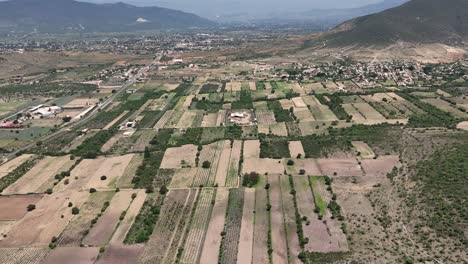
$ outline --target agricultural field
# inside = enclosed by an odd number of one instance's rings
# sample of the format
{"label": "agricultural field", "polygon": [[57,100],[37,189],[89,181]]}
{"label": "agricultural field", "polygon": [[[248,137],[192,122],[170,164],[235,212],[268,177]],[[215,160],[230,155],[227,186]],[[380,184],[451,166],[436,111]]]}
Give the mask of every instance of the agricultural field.
{"label": "agricultural field", "polygon": [[[359,61],[355,48],[321,54],[323,47],[309,47],[309,40],[295,30],[282,33],[278,30],[257,32],[253,30],[234,32],[222,30],[205,34],[191,32],[154,32],[152,36],[112,33],[83,35],[83,40],[73,40],[71,35],[61,36],[49,47],[42,38],[39,53],[33,44],[24,49],[20,41],[0,45],[5,50],[0,57],[0,67],[14,65],[31,72],[0,80],[0,263],[14,264],[45,263],[123,264],[132,263],[190,264],[381,263],[463,263],[468,260],[466,246],[466,181],[468,114],[466,62],[430,64],[374,59],[372,63]],[[38,33],[26,36],[32,39],[45,37]],[[35,62],[25,60],[31,55],[37,56]],[[7,36],[14,40],[20,36],[13,33]],[[91,48],[82,51],[84,43]],[[47,52],[49,60],[40,57]]]}

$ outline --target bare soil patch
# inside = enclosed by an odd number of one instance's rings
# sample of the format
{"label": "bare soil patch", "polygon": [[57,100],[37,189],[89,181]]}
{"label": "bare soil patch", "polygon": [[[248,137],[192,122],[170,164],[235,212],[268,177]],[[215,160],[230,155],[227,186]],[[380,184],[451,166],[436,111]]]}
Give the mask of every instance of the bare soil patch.
{"label": "bare soil patch", "polygon": [[377,177],[384,177],[389,173],[391,172],[393,168],[399,164],[399,159],[398,155],[389,155],[387,156],[380,156],[376,159],[363,160],[361,161],[361,165],[363,168],[366,174],[366,176]]}
{"label": "bare soil patch", "polygon": [[[87,188],[105,189],[110,188],[115,188],[116,183],[122,175],[125,170],[134,156],[134,154],[127,154],[127,155],[111,157],[100,157],[95,160],[93,167],[97,169],[90,175],[90,179],[87,184]],[[105,180],[100,179],[102,176],[106,176]]]}
{"label": "bare soil patch", "polygon": [[115,245],[111,245],[107,246],[104,253],[102,254],[97,262],[99,264],[122,264],[137,263],[139,257],[144,249],[144,245],[138,244],[133,245],[121,245],[119,246]]}
{"label": "bare soil patch", "polygon": [[242,220],[241,227],[238,252],[237,259],[237,263],[251,263],[253,255],[254,228],[254,223],[255,199],[255,189],[247,188],[244,191],[244,203]]}
{"label": "bare soil patch", "polygon": [[283,213],[281,192],[280,181],[280,174],[276,175],[270,175],[268,178],[271,187],[270,192],[271,212],[271,227],[272,247],[273,251],[272,253],[273,263],[288,263],[288,248],[286,240],[286,232],[284,222]]}
{"label": "bare soil patch", "polygon": [[53,264],[73,263],[88,264],[93,264],[96,260],[99,253],[99,248],[87,247],[60,247],[51,251],[46,257],[42,263]]}
{"label": "bare soil patch", "polygon": [[218,264],[219,250],[220,246],[222,237],[220,235],[224,228],[226,212],[228,202],[229,190],[224,188],[218,188],[217,191],[216,198],[211,217],[208,227],[208,231],[206,235],[200,260],[200,263],[213,264]]}
{"label": "bare soil patch", "polygon": [[46,157],[40,161],[29,171],[13,184],[3,191],[2,195],[19,194],[24,194],[36,192],[41,186],[55,175],[67,170],[73,165],[75,161],[71,160],[69,155],[65,156],[57,157]]}
{"label": "bare soil patch", "polygon": [[[72,202],[74,206],[79,208],[86,200],[89,194],[85,192],[75,192],[71,193],[67,192],[62,192],[44,196],[36,205],[36,209],[32,211],[15,224],[8,234],[8,237],[0,242],[0,247],[47,246],[50,242],[52,237],[54,236],[58,237],[73,216],[67,203]],[[28,232],[23,231],[28,229]]]}
{"label": "bare soil patch", "polygon": [[371,159],[375,157],[375,153],[373,151],[368,145],[368,144],[362,141],[353,141],[352,144],[353,146],[359,154],[360,157],[364,159]]}
{"label": "bare soil patch", "polygon": [[183,169],[179,169],[175,170],[174,176],[172,178],[171,182],[169,186],[171,188],[188,188],[192,186],[192,182],[194,181],[194,178],[197,173],[197,168],[181,168]]}
{"label": "bare soil patch", "polygon": [[88,235],[83,239],[83,244],[88,245],[102,246],[107,244],[113,233],[115,228],[118,224],[121,213],[127,210],[131,201],[131,195],[136,191],[132,190],[121,190],[120,192],[116,193],[110,203],[109,207],[99,219],[98,221],[90,231]]}
{"label": "bare soil patch", "polygon": [[197,151],[197,145],[184,145],[184,146],[173,148],[168,148],[166,151],[160,167],[161,168],[165,168],[169,169],[172,168],[195,167],[195,158]]}
{"label": "bare soil patch", "polygon": [[291,157],[295,158],[299,156],[300,155],[301,157],[305,157],[305,154],[301,141],[289,141],[289,149]]}
{"label": "bare soil patch", "polygon": [[134,198],[125,215],[125,218],[121,221],[119,225],[115,231],[109,244],[116,245],[123,245],[126,236],[131,227],[140,211],[145,201],[147,195],[144,190],[134,190],[137,195],[135,199]]}
{"label": "bare soil patch", "polygon": [[219,160],[216,172],[216,176],[215,183],[219,186],[225,186],[230,164],[231,150],[231,143],[229,140],[225,140],[224,142],[222,151]]}
{"label": "bare soil patch", "polygon": [[270,174],[276,174],[283,173],[284,171],[284,167],[283,163],[284,163],[282,160],[265,158],[266,159],[254,158],[250,158],[248,159],[244,159],[243,168],[243,173],[258,172],[256,173],[263,174],[267,173]]}
{"label": "bare soil patch", "polygon": [[243,154],[244,160],[251,158],[259,158],[260,156],[260,141],[258,140],[246,140],[244,143],[244,149]]}
{"label": "bare soil patch", "polygon": [[0,220],[3,221],[8,220],[6,221],[13,220],[19,220],[25,216],[27,212],[27,206],[30,204],[35,204],[42,199],[43,195],[41,194],[34,194],[30,195],[26,195],[4,196],[0,196]]}
{"label": "bare soil patch", "polygon": [[322,173],[321,175],[332,176],[362,176],[363,173],[356,159],[352,158],[332,158],[328,159],[316,159]]}

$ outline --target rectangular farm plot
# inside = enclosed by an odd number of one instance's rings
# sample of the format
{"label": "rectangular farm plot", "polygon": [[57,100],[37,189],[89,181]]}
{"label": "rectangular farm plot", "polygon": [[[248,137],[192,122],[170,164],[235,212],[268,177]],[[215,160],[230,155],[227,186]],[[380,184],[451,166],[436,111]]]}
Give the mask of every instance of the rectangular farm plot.
{"label": "rectangular farm plot", "polygon": [[343,232],[341,228],[341,224],[338,220],[333,218],[331,213],[326,206],[328,204],[331,202],[332,195],[327,189],[325,182],[323,177],[310,177],[309,181],[314,195],[315,205],[320,208],[320,213],[322,216],[329,232],[330,237],[330,241],[329,245],[328,252],[333,252],[348,251],[348,245],[346,237]]}
{"label": "rectangular farm plot", "polygon": [[292,98],[291,100],[296,108],[307,108],[307,105],[302,98],[303,97],[294,97],[296,98]]}
{"label": "rectangular farm plot", "polygon": [[273,111],[256,111],[256,115],[258,123],[259,124],[268,124],[266,125],[275,124],[276,122],[275,117]]}
{"label": "rectangular farm plot", "polygon": [[281,190],[282,200],[282,204],[286,234],[286,238],[289,251],[289,263],[302,263],[298,257],[301,251],[301,248],[299,244],[299,239],[297,234],[297,230],[295,210],[293,198],[291,191],[292,191],[289,180],[289,177],[284,175],[280,177]]}
{"label": "rectangular farm plot", "polygon": [[254,215],[255,207],[255,189],[249,188],[245,188],[244,195],[244,203],[242,219],[240,234],[238,255],[237,256],[237,263],[251,263],[253,255],[254,225],[254,221],[255,213]]}
{"label": "rectangular farm plot", "polygon": [[47,248],[38,248],[32,247],[34,248],[0,248],[0,263],[9,264],[17,264],[21,263],[34,264],[39,264],[46,254],[48,253],[49,249]]}
{"label": "rectangular farm plot", "polygon": [[364,171],[366,176],[375,177],[384,177],[389,173],[391,172],[394,167],[398,166],[399,162],[399,158],[398,155],[390,155],[386,156],[380,156],[376,159],[371,159],[363,160],[361,161],[361,165]]}
{"label": "rectangular farm plot", "polygon": [[[202,111],[194,110],[188,110],[183,113],[183,114],[178,123],[176,127],[179,128],[184,128],[197,127],[201,125],[203,118],[203,113]],[[196,123],[194,127],[194,122]],[[201,121],[200,119],[201,116]]]}
{"label": "rectangular farm plot", "polygon": [[107,246],[104,253],[101,255],[96,263],[99,264],[120,264],[137,263],[138,258],[144,249],[144,245],[138,244],[133,245],[127,245],[123,246],[111,245]]}
{"label": "rectangular farm plot", "polygon": [[210,186],[214,185],[221,156],[224,148],[224,141],[220,141],[204,146],[200,153],[200,166],[202,166],[205,161],[208,161],[210,164],[209,168],[199,167],[196,174],[195,178],[192,184],[193,187],[197,187],[202,185],[205,186]]}
{"label": "rectangular farm plot", "polygon": [[386,120],[384,116],[383,116],[377,111],[368,104],[366,103],[357,103],[352,105],[368,120],[384,121]]}
{"label": "rectangular farm plot", "polygon": [[288,133],[286,125],[284,122],[279,123],[270,125],[270,128],[271,134],[279,136],[288,136]]}
{"label": "rectangular farm plot", "polygon": [[253,254],[252,263],[269,263],[268,246],[269,219],[269,213],[267,210],[267,193],[264,187],[266,183],[265,177],[261,176],[260,180],[256,187],[255,198],[255,204],[254,227]]}
{"label": "rectangular farm plot", "polygon": [[216,197],[208,227],[208,231],[206,235],[202,252],[200,259],[200,263],[213,264],[217,264],[218,262],[219,253],[218,249],[220,248],[222,236],[220,235],[224,228],[226,211],[228,203],[229,190],[224,188],[217,189]]}
{"label": "rectangular farm plot", "polygon": [[264,173],[273,174],[282,173],[284,172],[284,168],[283,161],[279,159],[261,158],[263,159],[257,158],[253,158],[245,159],[244,157],[244,164],[243,162],[242,172],[245,173],[256,172],[260,174],[266,174]]}
{"label": "rectangular farm plot", "polygon": [[343,104],[342,106],[348,115],[352,116],[352,120],[358,123],[362,124],[366,122],[366,118],[355,108],[353,104]]}
{"label": "rectangular farm plot", "polygon": [[133,223],[144,203],[147,195],[146,196],[145,190],[135,190],[136,197],[132,201],[126,213],[124,219],[120,223],[114,233],[110,242],[110,244],[115,245],[123,245],[125,238]]}
{"label": "rectangular farm plot", "polygon": [[52,264],[73,263],[88,264],[92,264],[96,261],[99,254],[99,248],[95,247],[60,247],[51,251],[45,258],[42,263],[47,264]]}
{"label": "rectangular farm plot", "polygon": [[227,187],[237,187],[239,183],[239,164],[240,160],[243,141],[239,140],[235,140],[233,143],[233,147],[232,147],[228,173],[225,185]]}
{"label": "rectangular farm plot", "polygon": [[0,179],[16,169],[18,167],[28,160],[34,156],[35,155],[29,154],[24,154],[20,156],[1,165],[0,168]]}
{"label": "rectangular farm plot", "polygon": [[313,115],[309,110],[310,109],[304,108],[294,108],[293,110],[294,116],[302,122],[305,121],[314,121],[315,119]]}
{"label": "rectangular farm plot", "polygon": [[103,208],[106,202],[110,202],[115,193],[114,191],[105,191],[103,192],[97,192],[90,194],[87,200],[80,209],[80,213],[72,218],[69,223],[63,231],[58,239],[57,245],[61,246],[79,246],[84,236],[85,236],[89,229],[91,221],[96,218]]}
{"label": "rectangular farm plot", "polygon": [[88,235],[83,239],[83,244],[88,245],[92,245],[99,246],[106,245],[110,239],[116,227],[119,222],[119,218],[122,213],[127,210],[132,200],[131,196],[134,190],[122,190],[116,193],[110,203],[109,207],[99,219],[90,231]]}
{"label": "rectangular farm plot", "polygon": [[184,145],[184,146],[172,148],[168,148],[165,153],[160,168],[170,169],[172,168],[177,169],[175,168],[191,167],[195,167],[195,158],[197,151],[197,145]]}
{"label": "rectangular farm plot", "polygon": [[290,154],[291,157],[294,158],[301,157],[305,157],[305,153],[301,141],[289,141],[288,143]]}
{"label": "rectangular farm plot", "polygon": [[[13,226],[6,239],[0,241],[0,247],[16,247],[39,246],[47,246],[53,236],[58,237],[73,216],[71,212],[71,208],[67,205],[71,202],[75,206],[79,208],[86,200],[89,194],[85,192],[80,192],[66,193],[62,192],[44,196],[40,201],[36,203],[36,209],[30,212]],[[28,232],[24,232],[24,230],[28,230]],[[31,229],[32,226],[36,228]]]}
{"label": "rectangular farm plot", "polygon": [[[180,228],[179,223],[184,219],[188,219],[190,216],[191,207],[195,197],[197,190],[181,189],[171,190],[167,193],[163,206],[162,205],[160,216],[152,234],[139,260],[139,263],[172,263],[171,258],[167,258],[170,247],[174,244],[178,245],[180,237],[184,231],[184,227],[185,225]],[[177,251],[176,247],[173,251]]]}
{"label": "rectangular farm plot", "polygon": [[307,224],[303,221],[302,228],[303,226],[304,237],[309,239],[309,241],[305,246],[305,250],[312,252],[329,252],[329,245],[331,242],[331,238],[328,232],[326,224],[319,220],[317,215],[314,211],[314,207],[315,201],[311,189],[309,185],[308,178],[304,176],[294,176],[293,180],[296,191],[296,196],[299,213],[302,217],[306,217],[311,223]]}
{"label": "rectangular farm plot", "polygon": [[70,156],[64,156],[60,157],[46,157],[40,161],[29,171],[24,175],[17,181],[2,192],[3,195],[18,194],[24,194],[36,192],[41,186],[56,175],[68,170],[74,163],[76,161],[70,160]]}
{"label": "rectangular farm plot", "polygon": [[35,204],[42,199],[43,195],[41,194],[33,194],[31,195],[26,195],[4,196],[0,196],[0,221],[4,221],[19,220],[25,216],[27,212],[27,206],[30,204]]}
{"label": "rectangular farm plot", "polygon": [[303,170],[305,171],[305,174],[310,175],[322,175],[322,173],[316,159],[308,158],[305,159],[303,158],[299,159],[293,159],[295,165],[291,166],[287,166],[286,164],[287,173],[295,175],[299,175],[300,171]]}
{"label": "rectangular farm plot", "polygon": [[273,263],[288,263],[288,248],[286,238],[286,232],[284,222],[282,203],[281,191],[280,180],[280,174],[277,175],[271,175],[267,178],[270,184],[270,200],[271,208],[270,212],[271,216],[271,230],[272,248],[273,250],[272,255]]}
{"label": "rectangular farm plot", "polygon": [[260,156],[260,141],[258,140],[247,140],[245,141],[244,142],[244,154],[243,152],[244,160],[245,160],[249,158],[259,158]]}
{"label": "rectangular farm plot", "polygon": [[233,264],[237,263],[238,250],[239,244],[241,225],[243,212],[244,194],[244,188],[238,188],[236,189],[229,189],[229,198],[228,207],[226,215],[226,221],[224,229],[225,234],[223,237],[221,249],[222,254],[220,262],[228,264]]}
{"label": "rectangular farm plot", "polygon": [[[134,156],[134,154],[128,154],[123,156],[109,157],[99,157],[94,165],[96,169],[90,177],[90,179],[87,184],[87,188],[105,189],[110,188],[115,188],[116,183],[122,175],[125,170]],[[105,175],[105,179],[101,177]]]}
{"label": "rectangular farm plot", "polygon": [[230,165],[231,149],[231,141],[227,140],[225,140],[223,144],[223,148],[220,155],[218,164],[216,172],[216,176],[215,183],[219,186],[225,186],[226,181],[228,174]]}
{"label": "rectangular farm plot", "polygon": [[207,114],[203,116],[203,120],[201,124],[201,127],[215,127],[216,125],[217,118],[218,114],[216,113],[207,113]]}
{"label": "rectangular farm plot", "polygon": [[200,195],[198,203],[192,218],[191,223],[189,227],[189,231],[187,235],[185,245],[181,248],[183,249],[183,253],[180,260],[180,263],[196,263],[201,253],[203,243],[207,229],[209,220],[211,213],[215,192],[215,189],[202,189],[199,195]]}
{"label": "rectangular farm plot", "polygon": [[421,101],[428,103],[441,110],[449,113],[455,117],[458,118],[467,118],[468,116],[468,114],[463,112],[458,109],[453,107],[448,102],[441,99],[436,99],[430,98],[428,99],[422,99]]}
{"label": "rectangular farm plot", "polygon": [[328,176],[362,176],[363,174],[361,168],[356,159],[352,158],[331,158],[327,159],[316,159],[322,173],[321,175]]}
{"label": "rectangular farm plot", "polygon": [[154,129],[160,129],[164,128],[169,121],[172,117],[173,113],[174,115],[174,110],[167,110],[163,115],[158,121],[154,127]]}
{"label": "rectangular farm plot", "polygon": [[192,186],[194,179],[197,174],[197,168],[184,168],[180,169],[176,169],[173,177],[172,178],[169,188],[188,188]]}
{"label": "rectangular farm plot", "polygon": [[334,121],[339,119],[335,116],[335,115],[328,107],[328,106],[321,104],[319,100],[314,96],[306,96],[302,97],[303,101],[307,104],[315,119],[315,120],[326,121]]}

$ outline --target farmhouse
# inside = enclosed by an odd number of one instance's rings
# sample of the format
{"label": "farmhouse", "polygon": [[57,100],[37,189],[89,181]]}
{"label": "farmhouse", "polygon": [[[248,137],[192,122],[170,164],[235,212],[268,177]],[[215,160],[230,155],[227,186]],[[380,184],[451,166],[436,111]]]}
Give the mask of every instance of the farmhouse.
{"label": "farmhouse", "polygon": [[58,106],[43,106],[33,111],[31,111],[33,118],[40,118],[40,119],[44,118],[48,118],[54,116],[58,113],[62,112],[64,110],[60,107]]}

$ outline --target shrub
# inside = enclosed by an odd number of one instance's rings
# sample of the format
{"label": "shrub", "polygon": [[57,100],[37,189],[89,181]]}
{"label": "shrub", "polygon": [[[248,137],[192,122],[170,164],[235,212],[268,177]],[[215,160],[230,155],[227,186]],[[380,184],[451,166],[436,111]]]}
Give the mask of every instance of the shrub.
{"label": "shrub", "polygon": [[50,188],[46,190],[47,195],[48,194],[52,194],[53,192],[54,191]]}
{"label": "shrub", "polygon": [[205,161],[202,163],[202,167],[207,169],[208,168],[212,167],[211,166],[211,162],[207,161]]}
{"label": "shrub", "polygon": [[305,175],[306,172],[305,169],[300,169],[299,172],[300,175]]}
{"label": "shrub", "polygon": [[244,174],[243,182],[243,186],[250,187],[251,187],[257,184],[259,180],[259,174],[255,172],[250,172],[252,173],[248,173]]}
{"label": "shrub", "polygon": [[136,193],[132,193],[132,197],[131,195],[132,200],[136,198],[137,196],[137,194]]}
{"label": "shrub", "polygon": [[160,188],[159,194],[160,192],[161,195],[165,195],[168,191],[167,187],[164,185]]}
{"label": "shrub", "polygon": [[97,190],[94,188],[90,188],[89,192],[91,193],[95,193]]}
{"label": "shrub", "polygon": [[294,165],[294,161],[290,159],[287,161],[287,165],[290,166]]}
{"label": "shrub", "polygon": [[72,207],[73,206],[72,202],[69,202],[68,205],[68,207]]}
{"label": "shrub", "polygon": [[100,177],[100,180],[103,181],[107,179],[107,176],[104,175]]}
{"label": "shrub", "polygon": [[27,211],[32,211],[36,209],[36,205],[32,204],[29,204],[27,207]]}
{"label": "shrub", "polygon": [[79,214],[79,210],[80,212],[79,208],[75,207],[73,207],[72,210],[72,214],[75,215]]}

